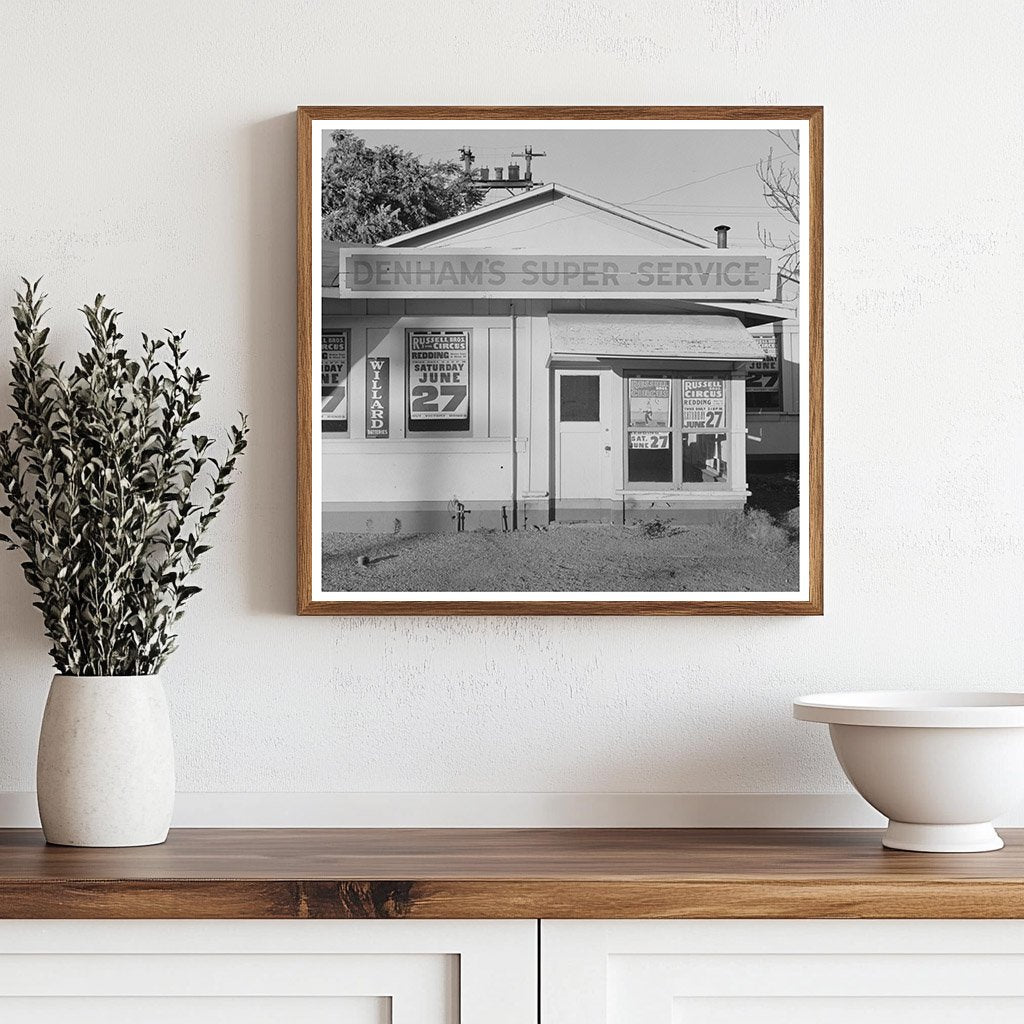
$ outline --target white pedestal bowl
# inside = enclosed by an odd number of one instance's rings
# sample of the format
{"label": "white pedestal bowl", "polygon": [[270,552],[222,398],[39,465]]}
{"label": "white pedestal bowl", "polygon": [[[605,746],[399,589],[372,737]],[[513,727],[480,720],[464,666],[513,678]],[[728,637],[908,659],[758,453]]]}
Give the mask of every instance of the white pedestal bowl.
{"label": "white pedestal bowl", "polygon": [[1024,799],[1024,693],[996,692],[876,691],[808,695],[794,702],[795,719],[828,724],[833,747],[845,774],[862,797],[890,820],[881,842],[891,849],[948,853],[993,851],[1004,846],[991,821]]}

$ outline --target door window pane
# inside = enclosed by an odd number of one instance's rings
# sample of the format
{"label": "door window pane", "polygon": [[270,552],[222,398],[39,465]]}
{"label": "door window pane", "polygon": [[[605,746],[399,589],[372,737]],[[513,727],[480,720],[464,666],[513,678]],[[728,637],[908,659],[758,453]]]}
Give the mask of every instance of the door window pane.
{"label": "door window pane", "polygon": [[600,422],[600,378],[596,375],[562,375],[560,385],[560,421],[565,422]]}

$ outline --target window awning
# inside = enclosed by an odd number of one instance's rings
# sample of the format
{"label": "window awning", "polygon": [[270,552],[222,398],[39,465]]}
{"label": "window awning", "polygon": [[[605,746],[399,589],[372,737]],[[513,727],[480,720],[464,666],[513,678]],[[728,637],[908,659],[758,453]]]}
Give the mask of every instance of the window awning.
{"label": "window awning", "polygon": [[661,359],[674,358],[739,361],[764,359],[764,352],[737,317],[713,315],[548,314],[552,357],[583,357]]}

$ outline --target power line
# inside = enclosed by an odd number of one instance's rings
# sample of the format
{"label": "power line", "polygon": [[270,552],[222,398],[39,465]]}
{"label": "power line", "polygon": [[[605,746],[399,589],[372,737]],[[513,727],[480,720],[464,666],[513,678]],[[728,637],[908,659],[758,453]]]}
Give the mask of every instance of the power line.
{"label": "power line", "polygon": [[[498,238],[537,230],[537,225],[529,227],[511,230],[492,235],[488,235],[488,239]],[[576,214],[572,214],[545,222],[543,226],[548,227],[553,224],[591,215],[589,210]],[[713,244],[711,239],[706,238],[684,228],[678,228],[664,222],[659,222],[664,226],[676,231],[685,231],[692,236],[708,243]]]}
{"label": "power line", "polygon": [[[634,200],[620,203],[624,206],[638,205],[648,200],[667,193],[676,191],[720,177],[741,170],[757,167],[762,161],[745,165],[741,165],[698,179],[675,186],[670,187]],[[783,157],[778,159],[789,159],[789,157]]]}

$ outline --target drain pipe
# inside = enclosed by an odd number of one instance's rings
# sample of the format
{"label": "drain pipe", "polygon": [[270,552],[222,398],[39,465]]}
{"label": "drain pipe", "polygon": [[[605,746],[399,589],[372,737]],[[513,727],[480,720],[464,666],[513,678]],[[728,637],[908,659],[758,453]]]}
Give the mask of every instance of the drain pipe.
{"label": "drain pipe", "polygon": [[510,302],[509,306],[510,326],[510,351],[511,385],[510,389],[511,405],[511,469],[510,476],[511,492],[512,532],[518,531],[518,504],[517,500],[518,484],[518,475],[516,441],[517,433],[517,363],[516,340],[516,319],[514,302]]}

